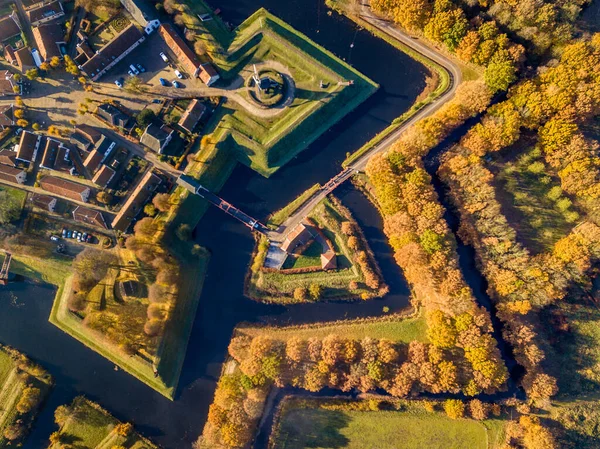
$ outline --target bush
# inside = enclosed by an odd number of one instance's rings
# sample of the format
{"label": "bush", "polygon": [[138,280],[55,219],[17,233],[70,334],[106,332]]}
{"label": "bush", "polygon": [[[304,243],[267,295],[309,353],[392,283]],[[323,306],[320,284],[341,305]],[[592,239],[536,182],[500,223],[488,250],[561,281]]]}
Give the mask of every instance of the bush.
{"label": "bush", "polygon": [[308,291],[306,288],[302,287],[299,287],[295,288],[294,293],[293,295],[295,300],[302,301],[306,301],[308,298]]}
{"label": "bush", "polygon": [[33,410],[38,406],[40,402],[41,394],[40,389],[28,386],[24,389],[21,397],[16,407],[17,411],[21,414],[25,414],[29,413]]}
{"label": "bush", "polygon": [[315,301],[319,300],[321,298],[323,291],[323,287],[319,284],[311,284],[308,289],[311,299]]}
{"label": "bush", "polygon": [[455,399],[447,399],[444,404],[444,409],[448,417],[455,419],[463,418],[464,416],[465,406],[463,402],[459,400]]}

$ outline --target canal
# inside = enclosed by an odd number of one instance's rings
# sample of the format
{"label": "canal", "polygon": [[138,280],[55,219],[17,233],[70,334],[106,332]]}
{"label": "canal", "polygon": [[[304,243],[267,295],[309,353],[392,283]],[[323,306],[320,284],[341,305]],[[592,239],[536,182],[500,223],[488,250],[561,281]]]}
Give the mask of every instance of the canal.
{"label": "canal", "polygon": [[[30,449],[46,447],[50,433],[55,430],[53,412],[57,406],[70,402],[76,395],[83,394],[107,408],[119,419],[134,423],[138,430],[167,449],[189,448],[201,433],[232,330],[238,322],[298,323],[381,315],[384,305],[392,312],[401,310],[409,305],[409,291],[383,235],[381,219],[373,206],[350,186],[344,186],[338,193],[363,227],[390,287],[390,293],[383,299],[353,303],[304,304],[286,307],[262,305],[243,297],[243,280],[253,247],[253,238],[245,227],[214,208],[210,209],[195,232],[197,241],[212,252],[212,258],[189,344],[188,351],[175,402],[166,399],[47,322],[55,291],[53,287],[25,282],[11,285],[10,290],[0,290],[0,342],[16,347],[47,368],[55,378],[57,384],[24,447]],[[388,44],[357,28],[354,23],[334,13],[330,15],[322,1],[222,0],[218,5],[225,20],[236,26],[259,7],[263,6],[349,63],[381,85],[381,89],[360,107],[331,129],[289,164],[268,180],[241,165],[236,168],[220,195],[255,216],[263,218],[284,205],[316,182],[324,183],[338,172],[346,153],[354,151],[408,109],[425,86],[426,69]]]}

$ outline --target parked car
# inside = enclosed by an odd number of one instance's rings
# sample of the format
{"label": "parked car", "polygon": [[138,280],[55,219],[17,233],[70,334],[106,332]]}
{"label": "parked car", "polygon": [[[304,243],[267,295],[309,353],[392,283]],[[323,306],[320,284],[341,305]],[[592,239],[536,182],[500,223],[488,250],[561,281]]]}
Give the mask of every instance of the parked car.
{"label": "parked car", "polygon": [[130,70],[129,69],[128,74],[131,78],[132,77],[136,75]]}
{"label": "parked car", "polygon": [[87,243],[92,243],[93,239],[93,236],[90,234],[88,234],[86,240]]}
{"label": "parked car", "polygon": [[169,63],[169,60],[167,56],[162,52],[160,52],[160,56],[161,58],[165,63]]}
{"label": "parked car", "polygon": [[67,233],[67,238],[71,239],[72,237],[73,232],[69,230]]}
{"label": "parked car", "polygon": [[82,233],[78,231],[76,232],[77,236],[76,237],[78,241],[82,241],[81,240]]}
{"label": "parked car", "polygon": [[52,235],[51,237],[50,235],[50,240],[55,242],[59,240],[59,237],[54,235]]}
{"label": "parked car", "polygon": [[158,99],[154,99],[153,98],[152,103],[157,104],[163,103],[162,102],[162,100]]}
{"label": "parked car", "polygon": [[82,235],[81,240],[82,242],[86,242],[87,241],[87,237],[88,235],[85,231]]}
{"label": "parked car", "polygon": [[67,232],[68,232],[66,228],[63,228],[62,231],[62,236],[63,238],[67,237]]}
{"label": "parked car", "polygon": [[131,72],[135,75],[137,75],[141,72],[136,68],[136,66],[132,64],[130,66],[130,72]]}
{"label": "parked car", "polygon": [[118,86],[116,87],[123,88],[123,79],[121,78],[116,80],[115,80],[114,84]]}
{"label": "parked car", "polygon": [[170,85],[168,81],[167,80],[163,78],[159,78],[159,81],[162,86],[167,87]]}
{"label": "parked car", "polygon": [[176,69],[174,72],[177,77],[177,78],[182,79],[183,79],[183,77],[182,73],[178,70]]}
{"label": "parked car", "polygon": [[175,80],[173,81],[172,82],[173,87],[177,88],[181,88],[184,86],[176,80]]}
{"label": "parked car", "polygon": [[136,66],[140,73],[145,73],[146,70],[142,65],[138,63],[137,65],[136,63]]}

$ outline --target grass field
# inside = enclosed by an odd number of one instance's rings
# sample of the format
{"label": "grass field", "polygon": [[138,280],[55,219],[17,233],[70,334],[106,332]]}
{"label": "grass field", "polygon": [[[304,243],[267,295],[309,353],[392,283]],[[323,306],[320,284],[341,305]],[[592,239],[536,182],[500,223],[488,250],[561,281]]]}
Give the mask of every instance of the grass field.
{"label": "grass field", "polygon": [[537,253],[551,251],[555,243],[561,238],[567,235],[580,219],[579,213],[575,209],[571,201],[561,189],[560,182],[547,164],[544,163],[539,148],[527,148],[527,143],[523,142],[517,157],[512,154],[498,155],[491,163],[492,170],[497,173],[496,177],[498,198],[501,202],[505,215],[517,232],[517,236],[532,252]]}
{"label": "grass field", "polygon": [[313,337],[321,339],[331,334],[337,334],[346,338],[359,339],[366,337],[377,339],[388,339],[401,343],[408,343],[415,340],[427,342],[426,330],[427,326],[424,316],[419,311],[416,315],[408,317],[402,317],[395,315],[381,317],[362,320],[351,320],[327,323],[327,322],[303,326],[271,327],[237,326],[236,333],[240,335],[248,335],[252,337],[262,335],[282,340],[294,337],[305,339]]}
{"label": "grass field", "polygon": [[332,449],[337,448],[356,449],[498,449],[502,440],[504,423],[499,420],[488,420],[481,422],[469,419],[453,420],[441,413],[429,413],[419,406],[413,406],[403,410],[377,411],[337,410],[307,407],[295,407],[287,403],[276,430],[277,439],[271,449]]}
{"label": "grass field", "polygon": [[[69,444],[78,449],[111,449],[117,447],[123,447],[127,449],[159,449],[156,445],[132,430],[126,436],[117,430],[120,422],[97,404],[81,396],[74,399],[71,405],[67,406],[69,416],[59,430],[60,441]],[[58,447],[55,444],[52,448]]]}
{"label": "grass field", "polygon": [[[335,198],[326,198],[314,208],[310,216],[314,223],[331,243],[336,253],[337,268],[325,271],[320,269],[321,265],[320,256],[323,250],[321,244],[316,240],[299,255],[289,255],[284,264],[284,270],[275,271],[261,269],[267,249],[262,240],[258,245],[258,249],[251,267],[251,275],[247,278],[246,291],[247,295],[254,299],[269,302],[280,303],[301,302],[293,296],[296,288],[307,288],[316,283],[324,289],[320,298],[310,300],[340,300],[369,299],[383,295],[387,290],[376,263],[364,237],[359,231],[357,234],[361,249],[367,254],[367,266],[380,280],[380,287],[367,285],[364,269],[354,258],[356,251],[351,249],[348,243],[349,237],[342,232],[342,223],[346,221],[354,223],[356,230],[358,226],[348,210]],[[286,272],[285,269],[300,269],[303,268],[312,268],[317,271],[294,273]]]}
{"label": "grass field", "polygon": [[[285,68],[293,79],[295,85],[293,101],[279,114],[271,118],[262,118],[251,114],[237,105],[228,103],[220,107],[220,120],[213,130],[213,139],[233,150],[233,154],[237,159],[265,176],[271,175],[315,140],[325,131],[369,97],[378,87],[375,83],[265,10],[260,9],[245,21],[228,37],[221,31],[211,39],[218,41],[210,44],[223,49],[215,52],[213,56],[224,79],[232,79],[242,73],[248,76],[254,63],[266,63]],[[353,79],[353,86],[338,84]],[[189,8],[196,7],[189,2]],[[319,86],[322,80],[324,87]]]}
{"label": "grass field", "polygon": [[[27,433],[42,403],[52,387],[52,377],[40,367],[15,350],[4,346],[0,345],[0,449],[18,446]],[[34,388],[39,390],[39,399],[29,412],[25,412],[17,407],[22,398],[27,388]],[[9,438],[7,433],[13,433],[14,438]],[[18,428],[20,432],[13,432]]]}

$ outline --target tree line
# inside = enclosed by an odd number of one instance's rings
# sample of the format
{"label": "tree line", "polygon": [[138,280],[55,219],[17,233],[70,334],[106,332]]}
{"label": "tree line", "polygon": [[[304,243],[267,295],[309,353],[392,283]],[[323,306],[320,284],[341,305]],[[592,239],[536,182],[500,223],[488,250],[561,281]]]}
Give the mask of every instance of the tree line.
{"label": "tree line", "polygon": [[[491,107],[481,122],[474,126],[444,160],[440,170],[441,176],[451,189],[451,196],[461,216],[460,238],[475,247],[484,273],[490,284],[490,293],[498,303],[499,317],[506,323],[505,338],[515,346],[515,358],[528,370],[523,383],[531,398],[556,394],[556,381],[544,372],[543,362],[545,355],[538,337],[539,320],[537,313],[542,307],[564,298],[571,283],[583,279],[591,264],[600,257],[600,229],[597,216],[600,174],[596,142],[583,136],[579,129],[581,124],[600,112],[600,35],[596,34],[589,40],[583,40],[566,46],[558,61],[545,68],[533,79],[523,81],[511,89],[507,100]],[[562,189],[578,199],[588,212],[588,221],[579,225],[568,235],[556,243],[551,252],[533,256],[518,242],[516,233],[502,213],[501,206],[496,197],[492,174],[485,166],[485,156],[517,143],[523,130],[537,132],[538,142],[548,166],[556,170]]]}
{"label": "tree line", "polygon": [[469,20],[461,7],[449,0],[372,0],[371,5],[374,10],[391,18],[407,30],[421,34],[433,42],[442,44],[464,62],[485,67],[485,82],[493,92],[505,90],[516,80],[517,70],[524,61],[524,47],[511,41],[506,33],[501,32],[495,22],[479,15]]}

